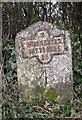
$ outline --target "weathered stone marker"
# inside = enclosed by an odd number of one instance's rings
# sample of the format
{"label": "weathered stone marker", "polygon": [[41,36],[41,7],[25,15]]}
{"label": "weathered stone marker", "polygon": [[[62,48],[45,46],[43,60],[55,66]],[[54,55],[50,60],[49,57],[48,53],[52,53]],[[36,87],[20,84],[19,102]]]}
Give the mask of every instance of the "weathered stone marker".
{"label": "weathered stone marker", "polygon": [[17,34],[16,38],[16,42],[17,60],[17,69],[18,79],[19,85],[23,91],[25,97],[30,98],[35,95],[42,94],[47,90],[45,89],[54,89],[58,95],[58,98],[60,98],[64,100],[70,100],[72,95],[72,62],[71,49],[71,45],[70,41],[69,34],[67,31],[58,29],[57,27],[52,25],[51,23],[43,22],[40,21],[40,22],[34,24],[22,31]]}

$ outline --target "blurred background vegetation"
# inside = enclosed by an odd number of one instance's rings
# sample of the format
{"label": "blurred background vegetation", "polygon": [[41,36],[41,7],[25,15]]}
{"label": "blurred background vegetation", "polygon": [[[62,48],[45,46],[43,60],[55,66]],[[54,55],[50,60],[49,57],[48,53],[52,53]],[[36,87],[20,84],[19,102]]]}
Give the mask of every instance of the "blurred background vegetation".
{"label": "blurred background vegetation", "polygon": [[[2,43],[3,47],[2,51],[3,77],[2,81],[3,83],[2,93],[3,97],[2,108],[2,115],[3,119],[12,118],[44,118],[44,119],[48,118],[52,118],[57,117],[55,118],[73,117],[71,118],[78,117],[82,117],[82,2],[58,2],[54,4],[50,2],[49,3],[39,2],[35,3],[29,2],[9,2],[5,3],[2,3]],[[34,103],[27,103],[27,102],[23,100],[19,102],[18,97],[19,99],[19,93],[17,77],[17,73],[16,69],[17,69],[16,65],[15,46],[15,37],[18,32],[36,22],[41,21],[47,21],[53,23],[53,24],[66,29],[69,30],[71,39],[72,46],[73,74],[73,86],[74,90],[73,92],[74,96],[73,101],[69,102],[61,103],[55,100],[56,99],[52,100],[49,98],[44,98],[46,99],[46,103],[42,102],[43,100],[37,96],[36,97],[33,102]]]}

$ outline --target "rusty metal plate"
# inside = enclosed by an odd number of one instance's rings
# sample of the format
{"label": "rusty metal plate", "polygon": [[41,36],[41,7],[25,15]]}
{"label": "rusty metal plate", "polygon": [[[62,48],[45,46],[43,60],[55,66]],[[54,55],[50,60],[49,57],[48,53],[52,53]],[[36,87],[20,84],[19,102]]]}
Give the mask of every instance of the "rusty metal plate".
{"label": "rusty metal plate", "polygon": [[51,60],[54,54],[55,55],[64,54],[65,48],[65,46],[64,35],[62,34],[58,36],[54,36],[51,40],[47,31],[39,31],[35,36],[33,40],[29,39],[22,42],[23,52],[23,54],[24,58],[28,58],[37,57],[39,61],[39,62],[44,63],[49,63]]}

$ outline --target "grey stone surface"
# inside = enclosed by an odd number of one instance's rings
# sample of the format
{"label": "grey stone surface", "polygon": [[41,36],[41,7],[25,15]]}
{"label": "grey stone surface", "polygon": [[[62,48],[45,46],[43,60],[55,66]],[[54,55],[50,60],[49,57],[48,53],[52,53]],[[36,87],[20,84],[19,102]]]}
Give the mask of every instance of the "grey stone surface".
{"label": "grey stone surface", "polygon": [[[45,92],[47,88],[56,90],[57,94],[58,94],[57,99],[67,100],[71,100],[72,96],[72,63],[71,46],[71,42],[70,40],[68,31],[58,29],[57,27],[52,25],[51,23],[43,22],[40,21],[40,22],[34,24],[22,31],[17,34],[16,39],[17,66],[17,72],[19,85],[22,90],[23,90],[25,98],[29,98],[31,99],[34,95],[43,94],[43,92]],[[48,41],[48,43],[44,42],[47,41]]]}

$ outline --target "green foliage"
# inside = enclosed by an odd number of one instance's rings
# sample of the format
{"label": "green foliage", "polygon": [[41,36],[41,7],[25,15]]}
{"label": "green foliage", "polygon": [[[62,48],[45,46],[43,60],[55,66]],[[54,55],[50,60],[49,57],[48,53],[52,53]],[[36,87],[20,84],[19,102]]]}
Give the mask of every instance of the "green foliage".
{"label": "green foliage", "polygon": [[[50,91],[49,89],[45,92],[45,96],[43,93],[44,96],[35,96],[35,98],[33,98],[31,102],[28,102],[22,99],[22,101],[21,102],[16,99],[18,96],[17,95],[18,93],[20,97],[20,95],[18,90],[17,81],[16,65],[15,50],[15,44],[13,40],[7,40],[3,45],[4,70],[3,83],[4,81],[3,90],[3,98],[4,100],[2,105],[3,117],[4,118],[38,118],[44,118],[44,119],[48,118],[61,117],[59,118],[68,117],[74,117],[81,116],[80,112],[80,108],[82,108],[82,102],[81,104],[82,94],[81,90],[82,88],[82,82],[81,71],[81,67],[80,52],[80,44],[79,42],[77,33],[74,30],[70,29],[70,33],[72,41],[73,66],[74,82],[74,100],[70,103],[62,103],[58,102],[56,98],[58,97],[56,91],[51,89]],[[68,26],[67,24],[66,26]]]}
{"label": "green foliage", "polygon": [[45,94],[46,98],[52,101],[56,100],[58,96],[58,95],[55,88],[53,89],[51,89],[47,88],[45,92]]}
{"label": "green foliage", "polygon": [[32,15],[32,21],[31,22],[33,23],[39,21],[40,18],[36,15],[34,15],[36,14]]}
{"label": "green foliage", "polygon": [[70,34],[72,42],[72,56],[73,54],[72,59],[73,63],[72,61],[73,67],[73,75],[74,85],[74,89],[76,93],[79,97],[81,100],[82,96],[82,91],[81,93],[82,87],[82,70],[81,72],[82,67],[81,54],[81,47],[78,34],[77,35],[76,31],[72,30],[70,30]]}
{"label": "green foliage", "polygon": [[[81,117],[81,113],[80,109],[82,109],[82,74],[81,70],[82,66],[81,59],[81,46],[79,40],[79,38],[77,33],[74,29],[73,30],[67,22],[66,24],[65,22],[64,27],[69,30],[71,39],[72,41],[72,50],[73,70],[74,92],[74,100],[69,103],[70,102],[64,103],[58,102],[57,99],[58,96],[56,90],[54,89],[47,89],[47,91],[45,91],[45,96],[41,90],[44,89],[39,87],[38,93],[42,92],[42,96],[40,96],[36,94],[35,98],[33,98],[31,102],[28,102],[22,99],[19,102],[17,98],[21,96],[19,92],[20,92],[18,88],[17,77],[16,67],[15,44],[14,40],[10,39],[11,40],[4,40],[3,38],[3,52],[4,64],[3,83],[3,101],[2,108],[3,118],[7,119],[10,118],[10,119],[13,118],[38,118],[36,119],[42,118],[46,119],[48,118],[52,118],[57,117],[55,118],[61,117],[59,118],[70,117]],[[62,22],[58,20],[56,22],[56,26],[57,24],[60,28],[62,26]],[[37,16],[33,16],[32,19],[33,22],[38,20]],[[36,91],[33,91],[37,93],[37,85],[36,87]]]}

